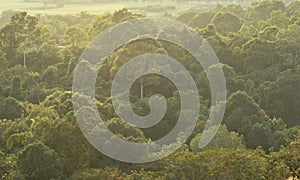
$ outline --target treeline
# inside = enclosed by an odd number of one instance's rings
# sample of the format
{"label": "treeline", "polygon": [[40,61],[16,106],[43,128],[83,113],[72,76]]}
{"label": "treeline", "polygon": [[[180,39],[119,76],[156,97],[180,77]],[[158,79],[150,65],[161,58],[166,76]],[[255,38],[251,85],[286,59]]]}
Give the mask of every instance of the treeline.
{"label": "treeline", "polygon": [[[24,2],[36,2],[46,4],[65,4],[84,3],[109,3],[128,2],[153,2],[157,3],[172,2],[176,2],[189,3],[194,2],[192,3],[198,2],[202,2],[209,3],[213,1],[205,0],[24,0]],[[252,0],[215,0],[214,3],[216,2],[223,3],[249,3],[249,4],[253,2]]]}
{"label": "treeline", "polygon": [[132,10],[136,10],[144,12],[152,13],[156,13],[165,12],[172,11],[176,10],[176,7],[174,6],[169,6],[153,5],[148,5],[150,6],[140,7],[134,7],[129,9]]}
{"label": "treeline", "polygon": [[[223,123],[212,142],[205,149],[199,149],[198,143],[210,111],[210,88],[204,71],[191,55],[182,48],[164,41],[152,39],[128,43],[111,54],[107,59],[97,78],[96,91],[96,102],[101,116],[110,130],[120,137],[135,142],[149,142],[160,138],[167,134],[176,124],[180,109],[180,98],[177,89],[168,79],[153,75],[142,77],[132,85],[130,96],[133,110],[141,116],[149,113],[148,101],[151,95],[159,93],[166,97],[168,106],[167,112],[159,125],[146,129],[139,129],[129,125],[118,118],[111,103],[110,92],[112,81],[118,69],[130,59],[136,56],[147,53],[158,53],[167,55],[176,59],[186,67],[194,79],[199,90],[201,105],[201,113],[196,127],[192,135],[181,149],[168,157],[155,162],[141,165],[118,162],[105,156],[93,148],[83,136],[75,119],[71,96],[73,73],[80,55],[90,41],[104,30],[126,20],[145,16],[133,13],[126,9],[103,15],[91,15],[83,12],[77,16],[33,16],[23,12],[14,12],[9,22],[0,29],[0,144],[0,178],[5,179],[178,179],[282,179],[290,177],[300,177],[300,114],[298,108],[300,104],[300,35],[300,0],[286,5],[281,1],[260,1],[245,9],[238,5],[220,6],[206,12],[187,12],[176,18],[193,28],[207,40],[214,50],[222,63],[228,90],[227,107]],[[142,96],[140,91],[142,81],[144,89]],[[86,97],[82,96],[83,101],[91,101]]]}

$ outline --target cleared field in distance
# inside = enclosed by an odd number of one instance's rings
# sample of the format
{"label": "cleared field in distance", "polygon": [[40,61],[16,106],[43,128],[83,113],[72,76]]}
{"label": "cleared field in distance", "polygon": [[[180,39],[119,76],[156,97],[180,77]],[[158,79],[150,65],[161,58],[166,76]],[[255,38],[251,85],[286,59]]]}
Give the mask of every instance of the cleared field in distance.
{"label": "cleared field in distance", "polygon": [[146,12],[148,16],[160,16],[167,12],[175,16],[180,14],[187,10],[192,9],[199,9],[197,10],[209,9],[217,5],[218,3],[211,2],[209,3],[188,3],[168,2],[164,2],[160,3],[156,2],[143,2],[121,3],[97,3],[75,4],[66,4],[62,7],[58,7],[57,5],[51,4],[45,5],[41,3],[26,3],[21,0],[0,0],[0,13],[5,10],[26,11],[30,14],[51,15],[79,14],[81,12],[86,12],[90,14],[101,14],[110,12],[115,11],[119,9],[125,8],[137,10],[139,12],[144,12],[145,8],[153,6],[160,7],[176,7],[172,10],[163,11],[157,12]]}
{"label": "cleared field in distance", "polygon": [[[68,14],[78,14],[84,11],[91,14],[99,14],[111,12],[122,8],[135,9],[141,8],[149,6],[159,6],[163,7],[168,6],[173,6],[177,8],[168,12],[175,15],[186,10],[199,7],[201,4],[191,3],[178,3],[174,2],[154,3],[145,3],[141,2],[129,3],[98,3],[76,4],[67,4],[62,7],[58,7],[55,5],[50,4],[46,6],[40,3],[26,3],[19,0],[1,0],[0,5],[0,13],[5,10],[9,10],[11,9],[17,11],[26,11],[30,14],[52,15],[56,15],[61,14],[61,15]],[[166,12],[155,13],[151,12],[146,13],[151,16],[156,16]],[[207,4],[202,4],[203,6],[207,7]]]}

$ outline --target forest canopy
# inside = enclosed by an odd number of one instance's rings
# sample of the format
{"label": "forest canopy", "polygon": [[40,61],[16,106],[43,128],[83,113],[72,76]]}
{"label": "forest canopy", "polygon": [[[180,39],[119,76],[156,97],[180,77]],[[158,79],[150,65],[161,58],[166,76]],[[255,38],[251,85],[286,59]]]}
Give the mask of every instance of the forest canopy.
{"label": "forest canopy", "polygon": [[[204,70],[195,60],[193,56],[180,47],[158,39],[149,39],[127,43],[112,53],[106,60],[97,77],[96,90],[96,105],[107,127],[119,137],[137,143],[153,141],[166,135],[176,125],[180,109],[180,95],[174,84],[167,79],[156,75],[143,76],[134,83],[130,93],[131,107],[136,114],[145,115],[149,114],[149,97],[158,93],[166,97],[168,107],[165,116],[159,124],[150,128],[141,129],[127,124],[116,115],[110,96],[110,90],[115,73],[130,59],[143,53],[160,53],[174,58],[187,68],[195,80],[199,93],[199,99],[201,103],[200,115],[192,135],[179,150],[167,157],[151,163],[141,164],[124,163],[110,158],[95,149],[84,137],[74,115],[72,99],[72,81],[79,57],[90,42],[100,33],[118,23],[148,16],[124,8],[114,12],[98,15],[83,12],[77,15],[33,15],[26,12],[7,11],[1,15],[0,40],[0,179],[285,179],[291,177],[300,178],[300,38],[300,1],[296,0],[289,3],[277,0],[269,1],[256,1],[248,8],[237,4],[221,5],[206,11],[189,11],[172,18],[189,26],[207,40],[219,59],[226,79],[227,93],[226,111],[221,125],[215,137],[207,147],[200,149],[198,143],[211,110],[211,96],[210,87]],[[83,101],[92,102],[90,98],[78,95]],[[6,20],[10,13],[11,19]]]}

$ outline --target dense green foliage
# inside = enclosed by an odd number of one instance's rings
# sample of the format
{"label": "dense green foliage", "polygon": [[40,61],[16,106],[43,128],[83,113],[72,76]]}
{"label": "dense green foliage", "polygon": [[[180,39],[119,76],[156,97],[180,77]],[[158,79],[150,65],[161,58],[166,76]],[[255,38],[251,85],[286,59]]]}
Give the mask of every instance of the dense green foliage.
{"label": "dense green foliage", "polygon": [[[119,68],[131,58],[146,53],[161,53],[175,58],[187,68],[196,82],[199,92],[201,105],[200,116],[195,130],[184,146],[170,156],[152,163],[142,164],[123,163],[106,157],[89,144],[81,132],[74,116],[71,96],[73,73],[80,55],[89,42],[97,35],[107,28],[124,21],[145,16],[123,9],[110,14],[94,15],[83,13],[77,16],[33,16],[23,12],[6,12],[12,14],[12,18],[0,28],[0,179],[181,179],[284,179],[288,177],[300,177],[300,92],[300,1],[294,1],[288,4],[276,1],[258,1],[247,9],[237,5],[219,6],[206,12],[186,12],[176,19],[192,27],[208,41],[222,63],[228,90],[227,108],[221,127],[212,142],[203,150],[197,146],[210,111],[210,88],[204,71],[191,55],[182,48],[164,41],[152,39],[128,43],[111,54],[107,59],[97,78],[96,91],[96,101],[100,114],[109,129],[121,138],[135,142],[146,142],[158,139],[167,134],[175,125],[179,116],[180,106],[180,97],[175,85],[167,79],[156,75],[148,75],[140,78],[132,85],[130,97],[132,109],[139,115],[149,114],[148,100],[151,95],[158,93],[166,96],[168,108],[166,114],[160,123],[149,129],[139,129],[127,124],[118,118],[111,103],[110,93],[111,83]],[[87,97],[76,94],[85,101],[92,101]]]}

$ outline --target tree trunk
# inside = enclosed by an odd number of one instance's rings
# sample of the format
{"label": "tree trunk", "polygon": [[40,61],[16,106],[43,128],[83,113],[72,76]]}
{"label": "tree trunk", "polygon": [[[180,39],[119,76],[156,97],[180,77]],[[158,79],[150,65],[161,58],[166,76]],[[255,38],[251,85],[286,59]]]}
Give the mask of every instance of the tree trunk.
{"label": "tree trunk", "polygon": [[144,92],[143,91],[144,85],[142,80],[141,83],[140,89],[141,95],[140,96],[142,100],[144,97]]}

